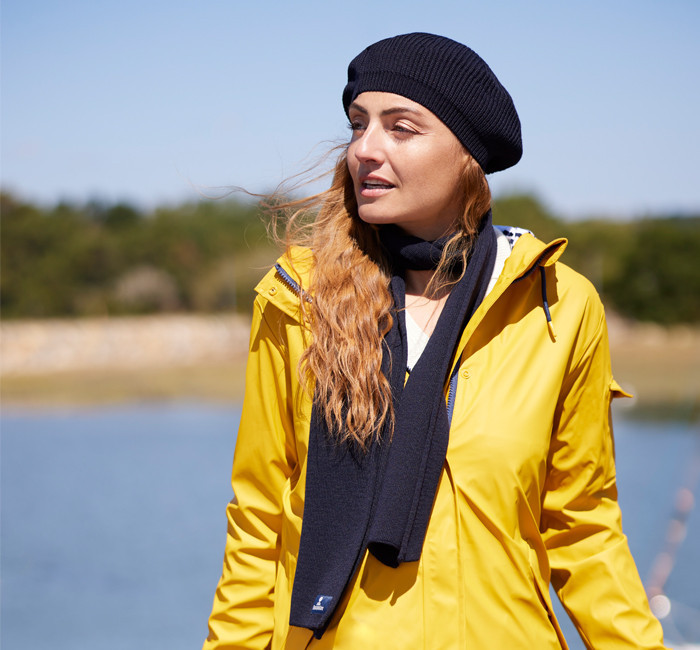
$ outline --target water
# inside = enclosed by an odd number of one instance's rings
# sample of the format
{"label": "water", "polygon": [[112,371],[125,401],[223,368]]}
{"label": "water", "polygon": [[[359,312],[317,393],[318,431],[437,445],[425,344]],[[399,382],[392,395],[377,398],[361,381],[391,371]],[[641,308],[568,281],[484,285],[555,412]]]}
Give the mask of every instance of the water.
{"label": "water", "polygon": [[[59,650],[190,649],[200,647],[206,632],[206,623],[220,569],[226,526],[224,508],[230,497],[229,475],[240,409],[192,405],[159,405],[71,413],[5,414],[2,418],[2,645],[4,650]],[[663,544],[677,489],[686,479],[693,458],[700,453],[700,431],[678,424],[641,424],[621,421],[616,430],[619,481],[625,528],[643,579]],[[671,599],[700,611],[700,509],[691,513],[688,534],[666,588]],[[582,648],[575,632],[559,610],[573,648]],[[694,624],[682,622],[681,605],[674,609],[680,627]],[[668,637],[680,638],[667,620]]]}

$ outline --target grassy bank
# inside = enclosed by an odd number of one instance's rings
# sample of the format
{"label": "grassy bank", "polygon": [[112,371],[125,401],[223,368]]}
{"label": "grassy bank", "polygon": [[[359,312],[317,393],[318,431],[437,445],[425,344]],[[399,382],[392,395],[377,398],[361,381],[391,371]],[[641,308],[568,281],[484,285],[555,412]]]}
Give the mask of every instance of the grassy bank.
{"label": "grassy bank", "polygon": [[[140,402],[171,401],[186,399],[233,404],[241,401],[244,389],[245,349],[226,357],[226,361],[205,361],[180,365],[159,366],[153,365],[136,368],[77,370],[28,374],[15,373],[2,377],[1,394],[3,407],[27,409],[63,406],[85,406]],[[700,415],[700,328],[666,329],[648,326],[631,326],[612,322],[611,327],[611,351],[615,377],[622,386],[635,395],[634,400],[620,400],[620,409],[630,416],[643,417],[665,417],[695,421]]]}
{"label": "grassy bank", "polygon": [[665,330],[649,328],[638,331],[614,336],[611,341],[611,354],[614,374],[619,383],[635,396],[633,400],[620,400],[620,407],[626,410],[631,416],[647,418],[677,419],[696,422],[700,417],[700,330],[680,329]]}
{"label": "grassy bank", "polygon": [[35,375],[20,375],[2,378],[1,399],[4,407],[26,409],[47,407],[90,406],[126,403],[170,401],[185,399],[226,403],[234,403],[243,399],[245,358],[225,363],[207,363],[171,367],[90,371],[67,371]]}

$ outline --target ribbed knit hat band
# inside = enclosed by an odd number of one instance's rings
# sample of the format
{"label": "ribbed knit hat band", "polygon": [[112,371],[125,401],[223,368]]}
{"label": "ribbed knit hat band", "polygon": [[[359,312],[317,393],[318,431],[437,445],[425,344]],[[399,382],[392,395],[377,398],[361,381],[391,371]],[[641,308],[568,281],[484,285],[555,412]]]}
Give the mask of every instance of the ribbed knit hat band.
{"label": "ribbed knit hat band", "polygon": [[363,92],[378,91],[394,93],[415,101],[434,113],[455,135],[481,166],[485,173],[500,171],[514,165],[520,160],[522,153],[520,122],[511,97],[485,62],[468,47],[445,37],[423,33],[413,33],[385,39],[370,46],[353,59],[348,68],[348,81],[343,93],[343,103],[346,114],[353,100]]}

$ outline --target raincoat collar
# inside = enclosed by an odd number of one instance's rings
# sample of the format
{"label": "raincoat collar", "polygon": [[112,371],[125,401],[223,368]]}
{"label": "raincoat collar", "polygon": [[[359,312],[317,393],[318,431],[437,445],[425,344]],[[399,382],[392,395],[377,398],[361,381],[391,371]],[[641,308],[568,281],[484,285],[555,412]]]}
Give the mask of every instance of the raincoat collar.
{"label": "raincoat collar", "polygon": [[[547,244],[541,241],[528,232],[519,236],[514,245],[497,282],[475,313],[469,323],[458,347],[462,348],[462,343],[473,330],[491,306],[512,283],[525,278],[542,266],[547,267],[553,265],[560,257],[566,248],[567,240],[560,237]],[[284,313],[301,323],[303,318],[300,302],[300,287],[309,287],[315,257],[309,248],[293,246],[262,279],[254,289],[257,293],[271,302]]]}

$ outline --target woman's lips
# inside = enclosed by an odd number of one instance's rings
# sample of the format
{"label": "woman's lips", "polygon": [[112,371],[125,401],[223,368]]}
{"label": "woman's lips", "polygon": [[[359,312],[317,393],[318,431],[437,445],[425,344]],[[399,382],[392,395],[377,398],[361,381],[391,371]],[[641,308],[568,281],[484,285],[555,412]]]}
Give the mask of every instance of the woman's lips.
{"label": "woman's lips", "polygon": [[385,194],[395,187],[394,185],[384,180],[366,179],[360,183],[360,195],[364,197],[374,197],[381,196]]}

